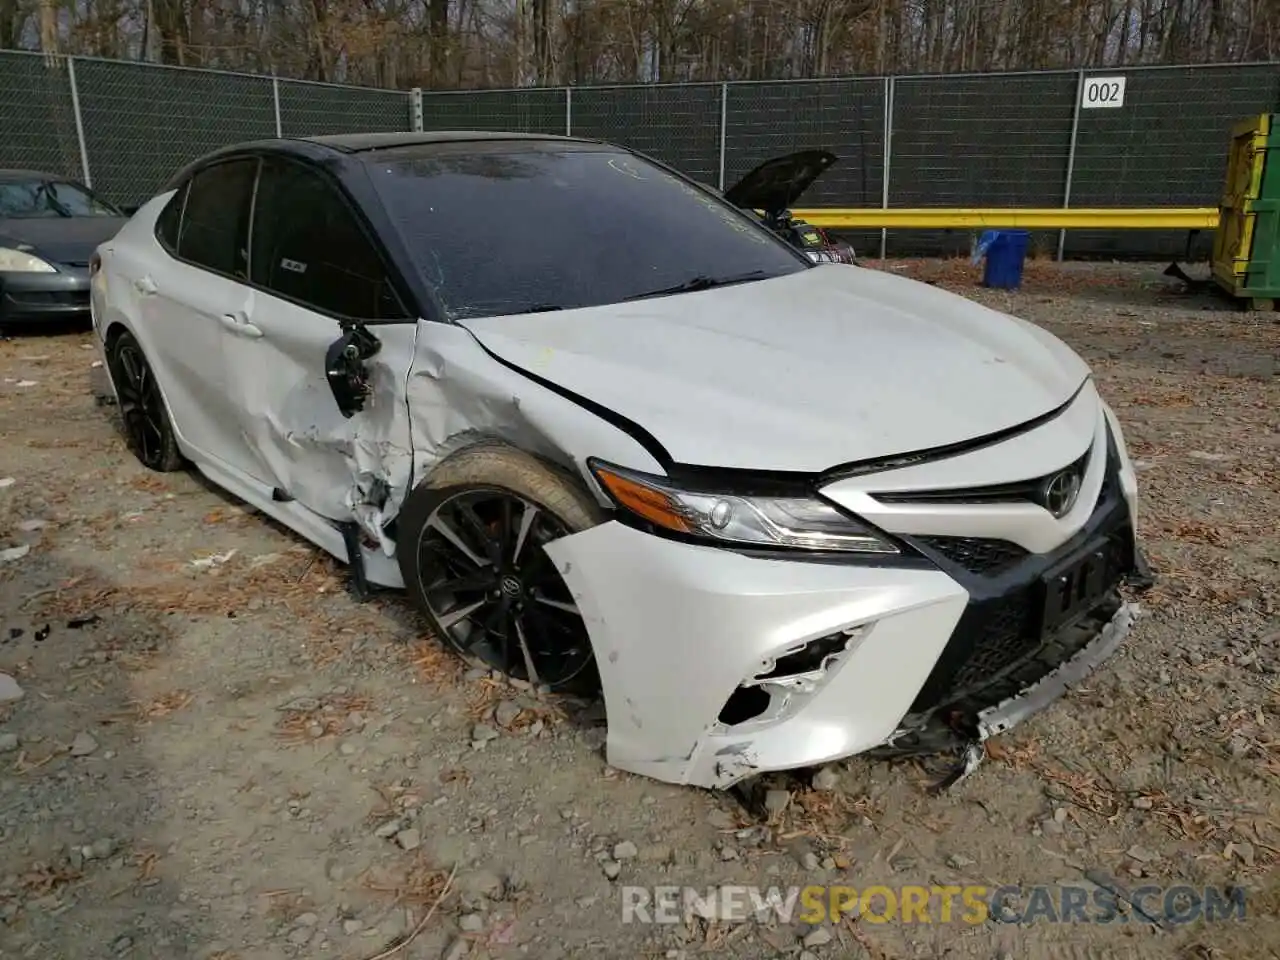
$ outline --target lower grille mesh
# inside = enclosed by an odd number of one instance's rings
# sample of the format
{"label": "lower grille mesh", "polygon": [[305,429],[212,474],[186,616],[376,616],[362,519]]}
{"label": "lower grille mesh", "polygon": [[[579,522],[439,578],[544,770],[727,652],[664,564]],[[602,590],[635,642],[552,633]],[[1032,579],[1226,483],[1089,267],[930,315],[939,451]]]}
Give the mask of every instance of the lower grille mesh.
{"label": "lower grille mesh", "polygon": [[970,572],[981,575],[993,575],[1025,558],[1029,554],[1024,548],[1011,542],[997,539],[939,536],[919,536],[916,541],[940,553],[949,560],[962,566]]}

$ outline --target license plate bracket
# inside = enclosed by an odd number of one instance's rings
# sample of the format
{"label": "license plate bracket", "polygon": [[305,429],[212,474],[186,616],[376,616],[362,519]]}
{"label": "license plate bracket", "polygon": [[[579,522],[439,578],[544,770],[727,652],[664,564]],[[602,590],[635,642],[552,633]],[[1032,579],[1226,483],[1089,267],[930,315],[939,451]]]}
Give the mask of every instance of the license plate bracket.
{"label": "license plate bracket", "polygon": [[1105,538],[1099,538],[1043,574],[1041,578],[1041,634],[1045,636],[1055,633],[1090,611],[1102,601],[1109,586],[1109,544]]}

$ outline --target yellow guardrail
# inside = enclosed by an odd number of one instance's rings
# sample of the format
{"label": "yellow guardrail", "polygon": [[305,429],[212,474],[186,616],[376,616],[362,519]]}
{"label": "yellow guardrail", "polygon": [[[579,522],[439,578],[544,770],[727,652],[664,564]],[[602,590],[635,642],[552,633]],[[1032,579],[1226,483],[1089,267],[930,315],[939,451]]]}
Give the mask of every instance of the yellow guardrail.
{"label": "yellow guardrail", "polygon": [[995,208],[988,209],[914,208],[817,208],[792,210],[793,216],[818,227],[831,228],[959,229],[974,228],[1075,229],[1155,229],[1186,230],[1217,229],[1220,211],[1216,208]]}

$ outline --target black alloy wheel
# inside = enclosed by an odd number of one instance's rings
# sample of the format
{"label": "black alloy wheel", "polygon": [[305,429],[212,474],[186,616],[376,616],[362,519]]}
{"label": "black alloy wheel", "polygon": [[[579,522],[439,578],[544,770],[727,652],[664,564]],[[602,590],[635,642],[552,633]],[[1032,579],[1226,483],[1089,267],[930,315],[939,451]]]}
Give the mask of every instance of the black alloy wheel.
{"label": "black alloy wheel", "polygon": [[183,463],[157,380],[137,340],[129,332],[122,332],[113,340],[109,354],[110,371],[117,394],[127,442],[130,449],[144,466],[157,472],[170,472],[180,469]]}
{"label": "black alloy wheel", "polygon": [[592,647],[582,615],[543,545],[573,532],[554,512],[506,488],[478,486],[450,492],[432,508],[418,535],[415,558],[420,590],[428,613],[444,639],[464,656],[475,657],[510,677],[560,690],[582,680],[596,682]]}

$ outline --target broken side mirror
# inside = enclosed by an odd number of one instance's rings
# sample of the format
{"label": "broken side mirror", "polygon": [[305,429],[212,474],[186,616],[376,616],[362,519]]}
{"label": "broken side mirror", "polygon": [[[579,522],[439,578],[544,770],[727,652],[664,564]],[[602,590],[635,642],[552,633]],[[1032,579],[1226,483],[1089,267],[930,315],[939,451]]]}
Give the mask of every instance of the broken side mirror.
{"label": "broken side mirror", "polygon": [[381,349],[381,342],[361,324],[344,327],[344,333],[328,347],[325,360],[326,377],[339,410],[346,419],[363,410],[369,391],[368,372],[364,363]]}

